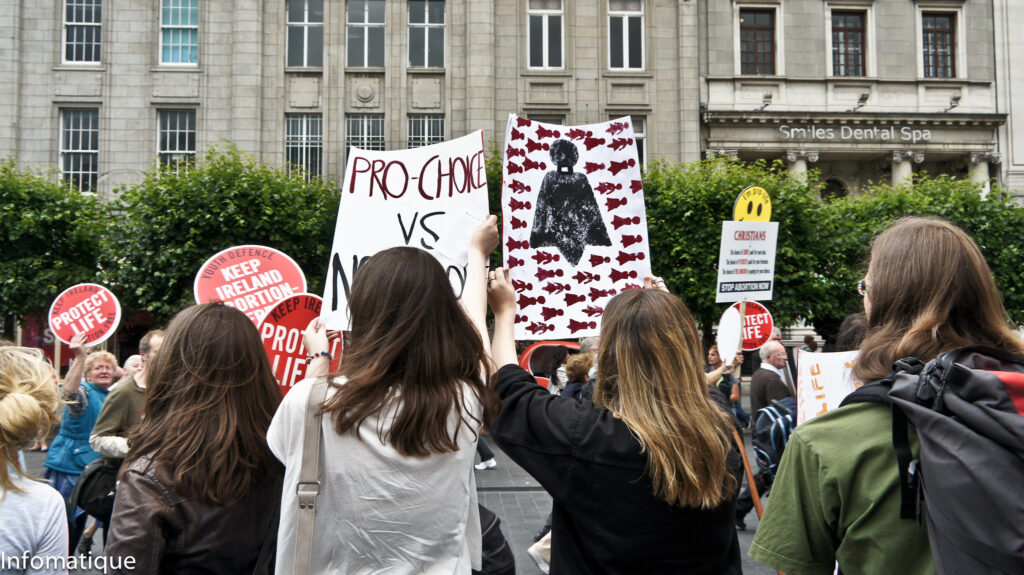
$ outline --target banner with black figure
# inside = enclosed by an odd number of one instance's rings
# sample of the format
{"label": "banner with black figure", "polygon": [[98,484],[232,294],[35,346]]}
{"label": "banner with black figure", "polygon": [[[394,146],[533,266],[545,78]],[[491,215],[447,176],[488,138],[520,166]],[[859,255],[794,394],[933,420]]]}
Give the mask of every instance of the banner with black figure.
{"label": "banner with black figure", "polygon": [[349,326],[347,303],[353,280],[361,264],[374,254],[391,247],[408,246],[428,251],[444,266],[457,296],[461,295],[466,279],[467,252],[444,248],[451,245],[466,246],[475,227],[464,222],[484,220],[488,212],[488,202],[483,135],[480,130],[460,138],[439,144],[406,150],[374,151],[350,148],[341,196],[335,235],[327,270],[321,317],[327,329],[346,330]]}
{"label": "banner with black figure", "polygon": [[640,288],[644,276],[651,273],[646,217],[637,148],[629,116],[600,124],[571,127],[547,124],[511,115],[506,130],[502,188],[504,260],[517,293],[516,339],[541,339],[597,335],[606,301],[624,289]]}

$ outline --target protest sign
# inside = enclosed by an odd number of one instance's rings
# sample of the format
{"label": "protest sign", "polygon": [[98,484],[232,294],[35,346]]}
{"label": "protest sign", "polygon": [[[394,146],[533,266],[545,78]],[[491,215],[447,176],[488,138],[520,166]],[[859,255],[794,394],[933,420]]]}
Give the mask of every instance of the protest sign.
{"label": "protest sign", "polygon": [[[328,329],[348,329],[347,303],[353,279],[360,265],[373,254],[392,247],[408,246],[427,250],[444,266],[457,296],[461,296],[466,279],[467,258],[464,250],[451,249],[442,251],[437,247],[460,242],[467,243],[474,228],[457,224],[470,214],[475,221],[482,221],[489,211],[482,130],[441,144],[406,150],[374,151],[351,148],[342,190],[335,235],[327,270],[322,318]],[[448,238],[457,233],[458,239]]]}
{"label": "protest sign", "polygon": [[[282,299],[271,308],[260,323],[258,329],[273,370],[283,395],[287,393],[295,384],[304,379],[308,365],[306,362],[307,354],[302,344],[303,334],[312,320],[319,317],[322,311],[322,299],[314,294],[302,293]],[[332,359],[330,369],[333,373],[340,366],[342,347],[339,341],[332,341],[329,349]]]}
{"label": "protest sign", "polygon": [[[745,313],[743,319],[742,346],[743,351],[755,351],[767,342],[774,326],[771,314],[764,305],[749,300],[745,305]],[[738,302],[729,308],[740,312],[743,302]]]}
{"label": "protest sign", "polygon": [[716,338],[716,343],[720,357],[728,358],[732,357],[741,350],[742,341],[741,337],[742,327],[742,322],[739,310],[735,307],[728,307],[719,320]]}
{"label": "protest sign", "polygon": [[110,290],[97,284],[83,283],[68,288],[55,299],[50,308],[48,318],[50,330],[62,342],[69,343],[75,334],[82,332],[86,334],[85,345],[95,345],[107,339],[118,327],[121,316],[121,308],[118,300]]}
{"label": "protest sign", "polygon": [[764,188],[757,186],[747,186],[738,197],[734,205],[733,220],[738,221],[756,221],[765,222],[770,221],[771,211],[771,201],[770,196]]}
{"label": "protest sign", "polygon": [[852,375],[853,364],[858,352],[854,351],[828,353],[820,352],[810,352],[800,349],[797,358],[799,375],[797,381],[798,424],[837,408],[842,400],[859,385]]}
{"label": "protest sign", "polygon": [[502,189],[503,221],[503,256],[517,294],[516,339],[529,339],[590,336],[598,334],[601,316],[608,300],[622,290],[641,287],[645,276],[650,274],[650,256],[640,168],[632,123],[628,116],[600,124],[571,127],[548,124],[510,115],[506,131]]}
{"label": "protest sign", "polygon": [[772,300],[774,272],[778,222],[748,222],[726,221],[722,225],[722,233],[718,269],[716,303],[750,300]]}
{"label": "protest sign", "polygon": [[306,280],[300,267],[287,255],[275,249],[256,245],[244,245],[230,248],[219,252],[210,258],[200,267],[194,282],[194,294],[197,304],[219,301],[243,311],[257,326],[272,306],[282,298],[305,292]]}

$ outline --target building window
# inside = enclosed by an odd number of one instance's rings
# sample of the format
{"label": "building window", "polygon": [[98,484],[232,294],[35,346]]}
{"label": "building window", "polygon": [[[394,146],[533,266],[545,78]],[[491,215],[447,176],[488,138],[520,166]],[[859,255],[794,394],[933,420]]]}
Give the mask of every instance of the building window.
{"label": "building window", "polygon": [[644,12],[643,0],[609,0],[609,38],[610,60],[609,65],[611,69],[644,69]]}
{"label": "building window", "polygon": [[365,150],[372,150],[381,151],[385,150],[384,123],[384,116],[380,114],[348,114],[346,118],[346,162],[348,155],[349,149],[355,147]]}
{"label": "building window", "polygon": [[561,115],[556,115],[544,113],[539,114],[529,114],[528,117],[529,120],[547,124],[560,125],[565,125],[565,117]]}
{"label": "building window", "polygon": [[60,160],[63,180],[69,188],[73,187],[85,192],[95,191],[98,175],[98,165],[99,113],[98,109],[62,109],[61,116]]}
{"label": "building window", "polygon": [[287,67],[321,67],[323,58],[323,19],[324,15],[323,0],[289,0],[287,8]]}
{"label": "building window", "polygon": [[409,66],[416,68],[444,68],[445,4],[444,0],[409,0]]}
{"label": "building window", "polygon": [[385,63],[385,0],[348,0],[347,5],[347,67],[383,67]]}
{"label": "building window", "polygon": [[956,17],[954,13],[938,13],[924,12],[922,16],[922,33],[923,47],[924,77],[931,78],[952,78],[956,76],[955,61],[956,39]]}
{"label": "building window", "polygon": [[645,169],[647,165],[646,144],[646,116],[631,116],[634,134],[634,138],[636,142],[639,162],[642,169]]}
{"label": "building window", "polygon": [[199,0],[161,0],[160,39],[160,64],[197,64],[198,58],[199,4]]}
{"label": "building window", "polygon": [[821,193],[822,199],[828,202],[846,197],[848,194],[847,186],[840,180],[836,179],[827,179]]}
{"label": "building window", "polygon": [[158,132],[158,149],[160,165],[165,166],[190,165],[194,162],[196,151],[196,110],[160,110],[158,114],[159,127]]}
{"label": "building window", "polygon": [[102,7],[101,0],[64,0],[64,62],[87,63],[99,63],[101,59],[101,33]]}
{"label": "building window", "polygon": [[410,115],[408,118],[408,148],[414,148],[426,145],[445,142],[445,119],[443,115]]}
{"label": "building window", "polygon": [[322,118],[320,114],[286,114],[285,152],[289,174],[293,173],[295,168],[301,168],[305,170],[307,178],[312,177],[318,177],[322,175]]}
{"label": "building window", "polygon": [[740,39],[741,73],[755,75],[775,75],[775,10],[764,10],[740,9]]}
{"label": "building window", "polygon": [[543,69],[563,69],[563,5],[562,0],[528,0],[528,31],[529,67]]}
{"label": "building window", "polygon": [[832,11],[832,42],[833,76],[865,76],[865,29],[866,13],[861,11]]}

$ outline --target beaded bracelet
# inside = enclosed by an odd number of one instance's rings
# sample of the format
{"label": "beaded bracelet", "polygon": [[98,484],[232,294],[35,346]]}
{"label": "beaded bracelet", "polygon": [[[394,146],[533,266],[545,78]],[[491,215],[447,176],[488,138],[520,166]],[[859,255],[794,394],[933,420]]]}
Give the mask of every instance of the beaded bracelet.
{"label": "beaded bracelet", "polygon": [[325,356],[329,361],[333,360],[332,355],[326,350],[324,350],[313,354],[307,357],[305,361],[308,364],[318,357]]}

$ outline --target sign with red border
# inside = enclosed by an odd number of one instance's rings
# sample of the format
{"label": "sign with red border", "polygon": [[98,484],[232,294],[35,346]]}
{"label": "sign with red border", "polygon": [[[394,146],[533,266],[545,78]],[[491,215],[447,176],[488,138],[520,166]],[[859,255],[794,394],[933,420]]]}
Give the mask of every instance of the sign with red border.
{"label": "sign with red border", "polygon": [[[322,309],[322,298],[307,292],[282,299],[269,310],[258,327],[260,336],[283,395],[287,393],[295,384],[304,379],[308,365],[305,361],[307,354],[302,345],[303,333],[312,320],[320,316]],[[337,370],[340,366],[342,347],[340,341],[332,341],[329,350],[333,358],[330,368],[332,372]]]}
{"label": "sign with red border", "polygon": [[263,318],[276,303],[282,299],[305,292],[307,286],[305,276],[296,262],[279,250],[257,245],[244,245],[230,248],[219,252],[210,258],[200,267],[194,282],[194,293],[197,304],[218,301],[241,310],[258,326]]}
{"label": "sign with red border", "polygon": [[[772,316],[766,307],[757,302],[747,301],[743,320],[742,341],[742,350],[747,351],[753,351],[758,349],[766,343],[770,337],[774,325]],[[737,302],[730,307],[739,310],[743,302]]]}
{"label": "sign with red border", "polygon": [[48,315],[49,329],[62,342],[69,343],[76,333],[86,332],[86,345],[95,345],[107,339],[117,330],[121,317],[121,307],[115,295],[107,288],[98,284],[84,283],[70,287],[60,294],[51,305]]}

